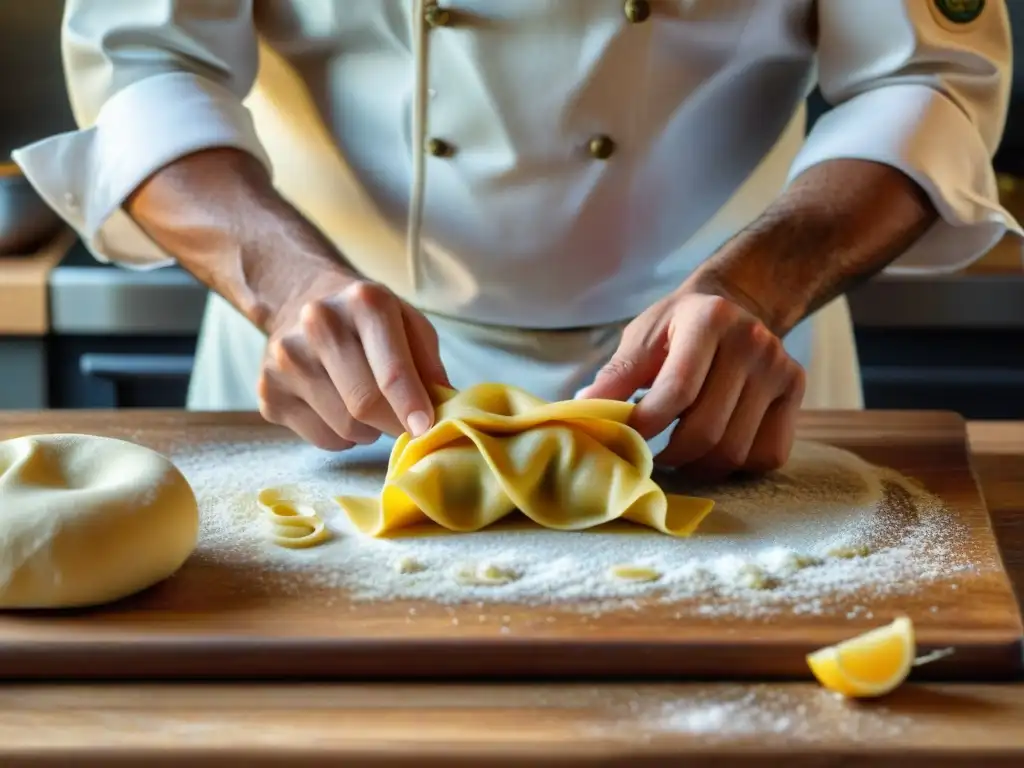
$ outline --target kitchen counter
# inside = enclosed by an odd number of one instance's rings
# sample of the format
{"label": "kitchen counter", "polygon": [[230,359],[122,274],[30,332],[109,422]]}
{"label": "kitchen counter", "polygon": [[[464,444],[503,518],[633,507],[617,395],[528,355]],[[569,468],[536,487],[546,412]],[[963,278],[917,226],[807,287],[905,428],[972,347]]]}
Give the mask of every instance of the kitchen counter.
{"label": "kitchen counter", "polygon": [[5,373],[0,385],[0,408],[46,408],[49,404],[47,395],[49,372],[45,339],[49,331],[49,316],[50,312],[48,282],[53,270],[62,259],[75,238],[69,230],[64,230],[36,254],[0,257],[0,370]]}
{"label": "kitchen counter", "polygon": [[52,270],[65,255],[74,239],[73,233],[65,231],[36,254],[0,257],[0,336],[43,336],[49,329],[48,283]]}
{"label": "kitchen counter", "polygon": [[[65,266],[54,274],[51,284],[55,307],[54,328],[103,333],[150,330],[198,333],[207,290],[183,269],[171,267],[151,272],[134,272],[113,268],[98,270],[94,266]],[[881,275],[852,291],[849,296],[854,323],[859,327],[986,329],[1024,329],[1024,272],[1004,271],[916,277]]]}
{"label": "kitchen counter", "polygon": [[[668,765],[706,766],[725,758],[729,765],[954,767],[958,766],[1021,766],[1024,758],[1024,681],[1001,685],[909,684],[882,701],[857,705],[842,703],[813,684],[644,684],[508,685],[232,684],[7,685],[0,689],[0,766],[108,766],[119,764],[214,766],[415,766],[442,765],[619,766]],[[1024,590],[1024,422],[988,422],[969,424],[975,464],[1018,595]],[[39,430],[57,425],[60,415],[39,414]],[[111,419],[138,418],[113,413]]]}

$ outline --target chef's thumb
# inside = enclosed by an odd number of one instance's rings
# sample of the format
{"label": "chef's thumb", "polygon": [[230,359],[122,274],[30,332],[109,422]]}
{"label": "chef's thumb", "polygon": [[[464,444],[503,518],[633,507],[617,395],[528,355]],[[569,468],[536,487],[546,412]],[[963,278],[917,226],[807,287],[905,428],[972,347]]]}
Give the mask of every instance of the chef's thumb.
{"label": "chef's thumb", "polygon": [[640,343],[628,343],[624,340],[608,363],[599,370],[592,384],[576,393],[576,399],[607,399],[624,401],[629,399],[636,391],[649,385],[658,372],[659,368],[657,356]]}

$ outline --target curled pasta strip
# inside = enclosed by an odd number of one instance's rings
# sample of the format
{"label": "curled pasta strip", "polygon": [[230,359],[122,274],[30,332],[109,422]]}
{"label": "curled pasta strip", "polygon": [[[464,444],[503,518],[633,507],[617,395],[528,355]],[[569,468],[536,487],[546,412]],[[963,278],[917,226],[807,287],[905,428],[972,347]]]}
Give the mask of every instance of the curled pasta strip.
{"label": "curled pasta strip", "polygon": [[275,545],[295,549],[312,547],[328,539],[330,535],[325,523],[313,509],[305,505],[301,505],[285,497],[278,489],[269,488],[261,491],[257,497],[257,503],[261,510],[270,530],[269,538]]}

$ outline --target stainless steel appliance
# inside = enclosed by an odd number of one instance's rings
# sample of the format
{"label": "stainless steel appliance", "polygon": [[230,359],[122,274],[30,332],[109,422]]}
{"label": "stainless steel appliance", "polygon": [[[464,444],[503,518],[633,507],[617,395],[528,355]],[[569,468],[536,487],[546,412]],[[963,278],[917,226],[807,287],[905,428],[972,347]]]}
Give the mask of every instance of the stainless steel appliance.
{"label": "stainless steel appliance", "polygon": [[50,275],[51,332],[47,341],[49,368],[49,406],[59,408],[183,407],[192,368],[195,343],[208,291],[185,271],[174,267],[148,272],[133,271],[97,262],[78,241]]}

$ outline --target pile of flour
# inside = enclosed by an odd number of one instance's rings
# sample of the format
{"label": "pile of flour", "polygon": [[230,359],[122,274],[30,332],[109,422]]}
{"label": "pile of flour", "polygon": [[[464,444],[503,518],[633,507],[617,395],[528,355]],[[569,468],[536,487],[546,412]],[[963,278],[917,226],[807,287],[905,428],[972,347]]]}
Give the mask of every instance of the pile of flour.
{"label": "pile of flour", "polygon": [[[418,599],[445,604],[476,602],[587,606],[597,610],[655,600],[703,613],[821,612],[834,597],[892,595],[973,567],[964,552],[965,531],[939,501],[890,470],[874,467],[848,452],[818,443],[798,443],[786,468],[767,477],[708,488],[665,488],[669,491],[715,498],[716,506],[696,535],[682,540],[624,524],[583,532],[552,532],[517,519],[478,533],[456,535],[433,528],[409,531],[388,539],[373,539],[355,531],[333,499],[337,495],[378,495],[391,446],[388,442],[336,456],[297,442],[224,442],[172,450],[170,455],[198,493],[202,518],[199,556],[219,561],[261,563],[266,571],[301,573],[301,584],[342,591],[352,600]],[[255,500],[259,489],[275,486],[315,508],[334,534],[329,542],[307,550],[284,549],[268,542]],[[517,575],[506,584],[468,585],[458,574],[490,568]],[[660,576],[653,581],[632,581],[614,577],[612,568],[623,565],[647,568]]]}

